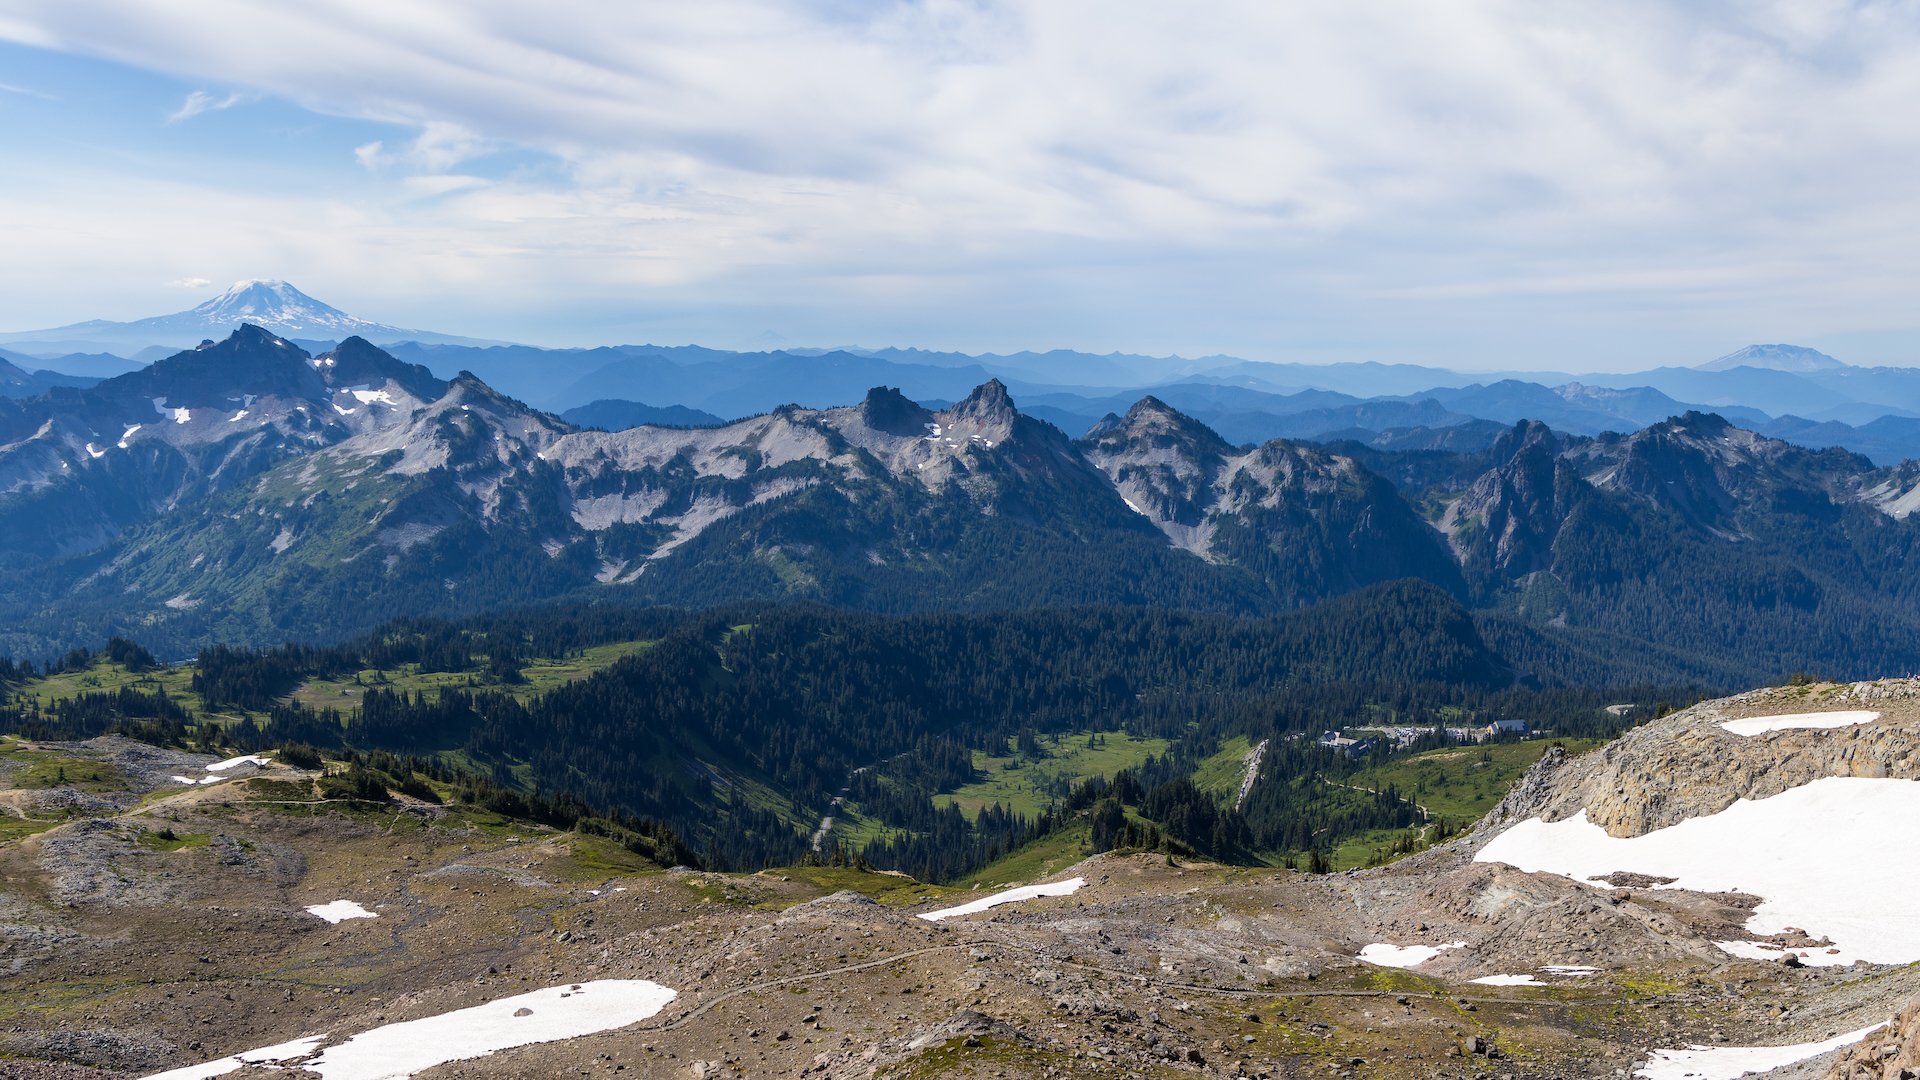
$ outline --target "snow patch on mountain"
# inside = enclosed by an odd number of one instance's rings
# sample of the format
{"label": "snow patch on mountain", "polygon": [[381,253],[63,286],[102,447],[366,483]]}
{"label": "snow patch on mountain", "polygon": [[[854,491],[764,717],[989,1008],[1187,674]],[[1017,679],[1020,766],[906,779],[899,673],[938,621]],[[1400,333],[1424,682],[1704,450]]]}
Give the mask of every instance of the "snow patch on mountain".
{"label": "snow patch on mountain", "polygon": [[1625,872],[1672,879],[1658,888],[1713,893],[1744,893],[1763,897],[1745,927],[1756,936],[1767,937],[1798,929],[1832,945],[1787,949],[1811,966],[1843,966],[1856,962],[1904,964],[1920,961],[1920,915],[1910,900],[1920,889],[1920,862],[1888,855],[1887,837],[1920,833],[1920,781],[1829,776],[1761,800],[1740,800],[1718,813],[1694,818],[1638,836],[1617,838],[1587,820],[1585,809],[1566,821],[1548,822],[1536,817],[1516,824],[1481,848],[1473,860],[1570,878],[1594,887],[1610,888],[1608,877]]}

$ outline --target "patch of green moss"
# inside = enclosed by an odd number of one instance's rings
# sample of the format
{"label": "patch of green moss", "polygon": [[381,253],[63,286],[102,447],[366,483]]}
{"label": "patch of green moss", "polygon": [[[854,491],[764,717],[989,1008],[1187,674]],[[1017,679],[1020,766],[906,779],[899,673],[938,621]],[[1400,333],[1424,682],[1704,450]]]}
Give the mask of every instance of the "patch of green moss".
{"label": "patch of green moss", "polygon": [[[910,1059],[875,1074],[887,1080],[919,1080],[960,1075],[1038,1076],[1061,1063],[1061,1056],[1011,1040],[982,1036],[955,1038],[924,1050]],[[1129,1075],[1147,1077],[1179,1075],[1167,1068],[1153,1067],[1146,1071],[1133,1070]]]}
{"label": "patch of green moss", "polygon": [[245,788],[249,796],[265,801],[308,801],[315,798],[311,783],[307,781],[280,780],[255,777],[245,781]]}
{"label": "patch of green moss", "polygon": [[157,851],[176,851],[191,848],[207,847],[210,842],[212,834],[198,833],[179,834],[170,828],[164,828],[157,830],[142,830],[136,838],[136,843],[141,847]]}

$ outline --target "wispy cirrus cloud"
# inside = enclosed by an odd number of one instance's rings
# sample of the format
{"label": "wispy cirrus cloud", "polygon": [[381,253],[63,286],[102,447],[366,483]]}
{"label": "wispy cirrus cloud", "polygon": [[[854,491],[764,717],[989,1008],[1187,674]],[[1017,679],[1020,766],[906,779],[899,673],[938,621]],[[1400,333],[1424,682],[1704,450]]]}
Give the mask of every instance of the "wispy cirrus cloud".
{"label": "wispy cirrus cloud", "polygon": [[[1632,328],[1676,337],[1816,332],[1917,327],[1905,297],[1920,289],[1920,208],[1909,191],[1920,157],[1920,8],[1894,2],[1574,5],[1478,0],[1438,6],[1290,5],[1228,0],[1195,11],[1136,0],[907,0],[862,6],[755,0],[669,5],[455,3],[280,5],[210,0],[176,11],[120,0],[12,0],[0,36],[295,102],[317,112],[396,125],[399,133],[333,148],[389,198],[354,201],[358,232],[297,220],[292,201],[275,229],[362,266],[358,281],[401,272],[400,246],[462,252],[459,281],[521,283],[526,304],[667,289],[690,308],[729,309],[744,298],[793,297],[814,322],[786,331],[854,341],[895,325],[927,342],[1019,348],[1050,320],[1077,344],[1275,352],[1292,340],[1492,363],[1560,336],[1600,350]],[[477,160],[505,149],[540,155],[554,167],[476,178]],[[228,99],[198,90],[186,102],[204,112]],[[300,40],[299,50],[260,50],[259,40]]]}
{"label": "wispy cirrus cloud", "polygon": [[180,106],[167,116],[167,123],[177,123],[207,113],[229,109],[253,99],[252,95],[236,92],[222,96],[195,89],[190,92]]}
{"label": "wispy cirrus cloud", "polygon": [[416,137],[399,149],[389,149],[384,140],[376,140],[355,148],[354,156],[361,165],[369,169],[400,167],[427,173],[442,173],[462,163],[483,155],[496,147],[489,140],[482,138],[461,124],[441,121],[424,123]]}
{"label": "wispy cirrus cloud", "polygon": [[0,82],[0,93],[4,93],[35,98],[47,101],[54,101],[58,100],[57,96],[34,88]]}

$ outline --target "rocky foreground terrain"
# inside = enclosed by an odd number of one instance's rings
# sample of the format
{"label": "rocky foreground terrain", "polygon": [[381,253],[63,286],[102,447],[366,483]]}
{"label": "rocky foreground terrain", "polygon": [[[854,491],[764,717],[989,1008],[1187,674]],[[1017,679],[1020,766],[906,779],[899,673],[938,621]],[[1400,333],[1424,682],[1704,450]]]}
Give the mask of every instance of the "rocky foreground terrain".
{"label": "rocky foreground terrain", "polygon": [[[385,807],[320,800],[312,772],[102,739],[82,744],[8,744],[1,758],[0,918],[0,1075],[73,1080],[148,1076],[313,1036],[272,1064],[232,1062],[177,1076],[358,1078],[410,1074],[410,1065],[354,1063],[338,1045],[357,1033],[553,988],[486,1022],[489,1035],[606,998],[608,980],[646,980],[674,993],[637,1023],[609,1008],[599,1031],[428,1067],[422,1076],[857,1077],[1491,1077],[1736,1076],[1721,1053],[1675,1063],[1654,1051],[1817,1043],[1891,1019],[1920,994],[1919,958],[1838,963],[1846,950],[1891,950],[1837,908],[1766,934],[1767,896],[1658,887],[1675,876],[1619,870],[1599,884],[1486,859],[1506,830],[1586,817],[1613,839],[1639,837],[1830,778],[1920,779],[1920,681],[1762,690],[1669,715],[1585,756],[1550,753],[1475,833],[1379,870],[1330,875],[1188,864],[1154,855],[1101,855],[1046,877],[1058,892],[933,921],[920,916],[987,897],[849,869],[805,868],[740,875],[657,869],[609,843],[401,799]],[[1920,1024],[1910,1008],[1892,1025],[1771,1076],[1913,1077]],[[1832,822],[1833,835],[1870,826],[1893,871],[1914,860],[1915,819]],[[1852,724],[1736,734],[1723,725],[1743,717],[1878,713]],[[1821,849],[1780,852],[1812,878],[1843,872]],[[415,1051],[437,1029],[410,1028]]]}

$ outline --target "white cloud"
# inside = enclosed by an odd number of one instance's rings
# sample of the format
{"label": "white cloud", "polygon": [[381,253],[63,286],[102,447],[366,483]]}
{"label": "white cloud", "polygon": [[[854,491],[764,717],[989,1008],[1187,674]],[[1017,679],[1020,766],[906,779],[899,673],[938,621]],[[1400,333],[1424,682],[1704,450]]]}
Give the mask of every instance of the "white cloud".
{"label": "white cloud", "polygon": [[201,289],[211,287],[213,283],[210,279],[195,277],[188,277],[173,280],[168,282],[170,287],[193,289]]}
{"label": "white cloud", "polygon": [[241,93],[231,93],[222,97],[199,90],[195,90],[189,93],[181,105],[167,117],[167,123],[177,123],[205,113],[223,111],[249,100],[249,96]]}
{"label": "white cloud", "polygon": [[0,93],[5,93],[36,98],[48,101],[54,101],[59,100],[56,96],[33,88],[4,83],[0,83]]}
{"label": "white cloud", "polygon": [[406,177],[402,182],[405,189],[423,196],[438,196],[487,185],[487,181],[479,177],[454,174],[432,174]]}
{"label": "white cloud", "polygon": [[[550,290],[690,289],[716,304],[741,295],[804,295],[838,304],[851,337],[879,299],[938,316],[990,298],[1000,319],[1110,321],[1114,334],[1179,326],[1168,345],[1249,349],[1288,333],[1285,307],[1386,332],[1470,334],[1466,321],[1615,325],[1653,306],[1694,334],[1718,334],[1763,310],[1798,334],[1914,326],[1902,297],[1920,287],[1920,209],[1909,193],[1920,150],[1920,11],[1904,3],[1544,5],[1504,0],[1437,5],[1282,5],[1244,0],[1197,8],[1105,0],[944,0],[851,7],[739,0],[683,5],[339,2],[299,6],[211,0],[179,10],[111,0],[14,0],[0,35],[293,100],[320,112],[401,124],[410,135],[361,144],[355,158],[393,185],[391,205],[356,204],[371,232],[324,238],[339,245],[434,244],[481,260],[463,278],[510,279],[537,263]],[[516,147],[562,162],[559,173],[466,183],[474,159]],[[298,50],[260,50],[261,40],[299,40]]]}

